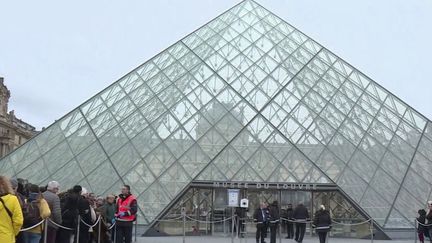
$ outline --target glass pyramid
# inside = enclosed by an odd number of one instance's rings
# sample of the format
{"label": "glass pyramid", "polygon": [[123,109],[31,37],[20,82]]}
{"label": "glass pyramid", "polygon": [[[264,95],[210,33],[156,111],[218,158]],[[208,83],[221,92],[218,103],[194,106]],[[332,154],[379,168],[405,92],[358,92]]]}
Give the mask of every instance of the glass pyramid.
{"label": "glass pyramid", "polygon": [[117,192],[122,184],[130,184],[139,201],[142,223],[151,224],[169,204],[185,192],[192,181],[302,182],[335,184],[384,228],[409,228],[417,210],[423,207],[431,192],[432,160],[432,125],[430,121],[349,64],[295,28],[253,1],[247,0],[235,6],[135,69],[72,111],[35,137],[0,161],[0,173],[29,179],[33,183],[43,184],[50,180],[59,180],[64,189],[78,183],[101,195],[110,192]]}

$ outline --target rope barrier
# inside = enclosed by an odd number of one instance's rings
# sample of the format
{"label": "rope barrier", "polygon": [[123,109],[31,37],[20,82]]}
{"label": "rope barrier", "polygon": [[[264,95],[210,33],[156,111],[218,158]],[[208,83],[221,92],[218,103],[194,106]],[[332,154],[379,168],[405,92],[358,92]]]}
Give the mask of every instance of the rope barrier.
{"label": "rope barrier", "polygon": [[234,217],[230,217],[222,220],[214,221],[203,221],[192,218],[188,216],[184,217],[187,218],[193,221],[201,223],[218,223],[227,221],[232,219]]}
{"label": "rope barrier", "polygon": [[427,227],[432,226],[432,224],[424,224],[420,222],[416,219],[417,224]]}
{"label": "rope barrier", "polygon": [[62,225],[58,224],[49,218],[48,217],[49,222],[58,227],[66,230],[73,231],[76,229],[66,227]]}
{"label": "rope barrier", "polygon": [[115,221],[114,223],[106,229],[111,230],[113,228],[115,228],[113,227],[117,224],[116,223]]}
{"label": "rope barrier", "polygon": [[364,224],[369,222],[373,219],[371,218],[365,221],[359,222],[360,223],[348,224],[339,222],[332,220],[333,223],[340,225],[351,226],[355,226]]}
{"label": "rope barrier", "polygon": [[95,225],[90,225],[86,223],[82,218],[81,221],[85,226],[86,226],[90,228],[92,228],[96,226],[97,226],[97,225],[101,219],[101,216],[99,216],[95,223],[93,224]]}
{"label": "rope barrier", "polygon": [[308,220],[293,220],[285,218],[281,218],[281,220],[289,222],[298,223],[306,224],[311,223],[314,221]]}
{"label": "rope barrier", "polygon": [[183,216],[178,216],[180,217],[169,219],[164,219],[163,220],[161,219],[156,221],[161,222],[174,222],[178,220],[183,218]]}
{"label": "rope barrier", "polygon": [[24,228],[19,231],[21,232],[27,231],[33,229],[37,227],[46,221],[44,220],[43,220],[38,223],[34,225],[27,228]]}

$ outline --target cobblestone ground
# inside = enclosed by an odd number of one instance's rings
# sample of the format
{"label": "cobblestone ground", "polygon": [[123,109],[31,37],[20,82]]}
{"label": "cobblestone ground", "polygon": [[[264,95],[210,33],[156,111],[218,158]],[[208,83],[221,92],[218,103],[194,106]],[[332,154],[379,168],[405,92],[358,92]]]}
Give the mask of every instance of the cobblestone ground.
{"label": "cobblestone ground", "polygon": [[[137,240],[138,243],[182,243],[182,237],[139,237]],[[231,238],[221,237],[207,237],[186,237],[186,243],[231,243]],[[352,239],[344,238],[330,238],[327,243],[368,243],[372,241],[370,240]],[[415,240],[393,240],[389,241],[383,240],[374,240],[374,243],[413,243]],[[255,243],[255,239],[250,237],[245,239],[234,239],[234,243]],[[318,238],[305,237],[302,243],[319,243]],[[282,239],[282,243],[296,243],[293,239]],[[269,242],[269,239],[265,239],[267,243]],[[277,239],[276,243],[279,243],[279,239]]]}

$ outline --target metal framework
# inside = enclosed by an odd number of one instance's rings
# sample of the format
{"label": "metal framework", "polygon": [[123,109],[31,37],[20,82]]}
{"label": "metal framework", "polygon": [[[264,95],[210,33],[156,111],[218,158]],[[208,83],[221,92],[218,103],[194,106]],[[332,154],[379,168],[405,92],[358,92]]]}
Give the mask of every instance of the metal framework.
{"label": "metal framework", "polygon": [[238,4],[141,65],[72,111],[35,137],[0,161],[0,174],[28,178],[34,183],[43,184],[50,180],[59,180],[65,189],[78,183],[101,195],[110,192],[117,192],[123,183],[130,184],[139,201],[142,223],[150,224],[194,181],[300,182],[337,185],[341,191],[366,212],[383,228],[410,228],[417,209],[423,208],[431,193],[432,159],[432,125],[429,120],[355,68],[295,28],[253,1],[247,0]]}

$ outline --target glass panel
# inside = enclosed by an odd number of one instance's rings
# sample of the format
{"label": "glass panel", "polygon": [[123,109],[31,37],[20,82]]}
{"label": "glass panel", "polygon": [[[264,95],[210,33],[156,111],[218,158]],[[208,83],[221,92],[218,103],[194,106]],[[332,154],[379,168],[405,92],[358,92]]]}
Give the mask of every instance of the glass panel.
{"label": "glass panel", "polygon": [[354,201],[359,202],[367,186],[367,183],[363,180],[350,169],[346,167],[343,173],[339,178],[337,182],[339,186],[343,189],[343,191],[349,195]]}
{"label": "glass panel", "polygon": [[141,162],[141,158],[131,143],[128,143],[120,149],[111,156],[110,155],[110,159],[114,167],[121,176],[123,175],[133,167],[137,164]]}
{"label": "glass panel", "polygon": [[97,142],[91,145],[76,157],[76,159],[83,171],[86,175],[92,171],[103,161],[107,159],[107,158],[104,152],[100,146]]}
{"label": "glass panel", "polygon": [[398,191],[399,187],[400,184],[398,183],[382,170],[378,169],[375,173],[374,177],[371,182],[371,188],[372,186],[375,190],[375,191],[379,192],[381,196],[389,202],[393,202]]}
{"label": "glass panel", "polygon": [[175,163],[160,177],[159,181],[160,183],[172,197],[173,198],[181,191],[185,188],[186,185],[190,182],[190,178],[186,172],[179,163]]}
{"label": "glass panel", "polygon": [[175,158],[171,153],[167,146],[163,144],[159,146],[151,152],[144,158],[145,162],[150,169],[154,174],[154,175],[158,176],[161,174],[174,163],[175,159]]}
{"label": "glass panel", "polygon": [[109,161],[107,160],[106,160],[96,169],[86,177],[93,190],[93,192],[97,195],[103,195],[103,193],[113,185],[113,182],[117,181],[119,178],[116,172]]}
{"label": "glass panel", "polygon": [[407,174],[405,179],[404,180],[403,187],[420,202],[427,202],[429,198],[431,187],[430,183],[425,179],[420,176],[411,169],[410,169]]}
{"label": "glass panel", "polygon": [[376,192],[369,187],[365,193],[360,204],[360,205],[363,209],[381,225],[383,225],[388,214],[391,206],[392,205],[382,198],[380,194]]}
{"label": "glass panel", "polygon": [[[209,163],[210,159],[204,152],[197,144],[195,144],[185,153],[184,153],[182,157],[178,160],[179,162],[192,178],[193,178]],[[209,180],[211,179],[209,178],[205,178],[205,177],[202,179]]]}
{"label": "glass panel", "polygon": [[60,182],[61,188],[66,189],[72,188],[76,183],[84,178],[84,174],[82,172],[75,159],[70,160],[67,164],[54,174],[50,177],[54,180]]}
{"label": "glass panel", "polygon": [[67,143],[66,142],[62,142],[57,146],[44,155],[43,156],[44,161],[47,166],[47,168],[50,173],[54,173],[74,156],[71,151]]}
{"label": "glass panel", "polygon": [[355,172],[367,182],[369,182],[372,178],[377,168],[377,165],[359,150],[357,150],[354,154],[349,164],[350,168]]}

